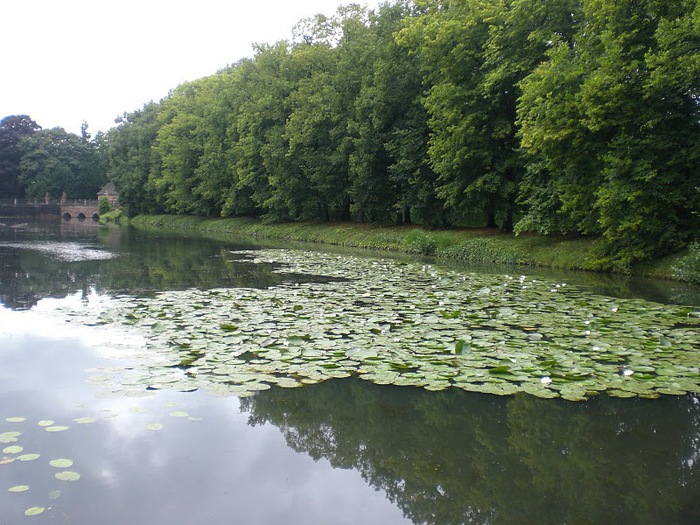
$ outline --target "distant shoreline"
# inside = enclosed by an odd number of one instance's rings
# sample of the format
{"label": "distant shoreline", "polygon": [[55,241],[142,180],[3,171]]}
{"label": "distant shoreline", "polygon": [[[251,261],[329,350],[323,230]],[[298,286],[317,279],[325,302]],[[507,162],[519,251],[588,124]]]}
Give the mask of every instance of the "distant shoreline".
{"label": "distant shoreline", "polygon": [[[208,218],[180,215],[141,215],[126,221],[123,217],[115,219],[121,224],[127,223],[138,228],[173,230],[220,236],[233,235],[264,239],[314,243],[428,256],[477,263],[515,265],[611,273],[597,264],[596,238],[569,238],[550,236],[517,236],[494,229],[471,229],[429,230],[414,226],[382,226],[353,223],[331,223],[303,222],[271,224],[252,218]],[[685,253],[681,252],[657,260],[636,265],[624,272],[632,275],[678,280],[672,269]],[[115,220],[107,215],[106,221]]]}

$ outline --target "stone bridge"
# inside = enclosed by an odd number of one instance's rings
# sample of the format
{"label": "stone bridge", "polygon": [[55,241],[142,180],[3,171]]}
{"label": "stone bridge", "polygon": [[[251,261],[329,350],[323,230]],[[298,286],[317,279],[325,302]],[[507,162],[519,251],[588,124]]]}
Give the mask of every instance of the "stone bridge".
{"label": "stone bridge", "polygon": [[48,199],[42,200],[20,199],[0,199],[0,217],[25,218],[55,218],[67,220],[75,219],[80,220],[91,219],[95,221],[99,219],[97,204],[98,200],[52,200]]}
{"label": "stone bridge", "polygon": [[66,200],[61,203],[61,215],[64,220],[69,220],[76,217],[79,220],[84,220],[87,218],[97,221],[99,217],[97,204],[98,200]]}

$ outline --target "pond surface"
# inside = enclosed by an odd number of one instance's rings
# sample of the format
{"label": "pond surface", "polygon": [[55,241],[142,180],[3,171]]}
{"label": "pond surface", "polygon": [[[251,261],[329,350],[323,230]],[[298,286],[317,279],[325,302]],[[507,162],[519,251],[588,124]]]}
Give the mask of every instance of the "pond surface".
{"label": "pond surface", "polygon": [[409,524],[599,524],[700,523],[700,322],[698,289],[677,284],[490,268],[487,273],[406,259],[218,241],[62,222],[58,224],[0,225],[0,524],[73,524],[174,523]]}

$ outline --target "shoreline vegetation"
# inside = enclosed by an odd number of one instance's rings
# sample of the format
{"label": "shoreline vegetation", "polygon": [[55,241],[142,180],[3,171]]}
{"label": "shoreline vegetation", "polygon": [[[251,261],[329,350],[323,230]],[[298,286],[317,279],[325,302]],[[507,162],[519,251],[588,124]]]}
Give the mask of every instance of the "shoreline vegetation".
{"label": "shoreline vegetation", "polygon": [[[312,222],[266,223],[262,220],[250,218],[208,218],[180,215],[141,215],[130,219],[116,210],[101,218],[103,222],[130,225],[140,229],[160,229],[219,236],[242,236],[260,239],[313,243],[427,256],[464,262],[514,265],[609,273],[617,273],[600,267],[597,239],[584,237],[569,238],[561,236],[522,235],[517,236],[494,229],[470,228],[443,230],[430,230],[415,226],[382,226],[347,222],[331,223]],[[669,255],[660,259],[631,266],[624,273],[642,276],[698,283],[697,254],[692,254],[692,249]],[[690,268],[686,273],[680,272],[681,268]]]}
{"label": "shoreline vegetation", "polygon": [[334,15],[309,17],[296,24],[290,39],[254,46],[253,56],[231,64],[213,74],[175,86],[166,97],[120,116],[111,130],[92,139],[84,122],[80,138],[59,129],[43,130],[25,114],[0,120],[0,196],[56,199],[96,193],[107,179],[115,185],[124,214],[238,218],[235,222],[202,222],[197,228],[240,231],[256,236],[395,250],[468,261],[496,262],[670,277],[700,284],[700,11],[700,1],[602,0],[506,0],[502,2],[426,0],[393,0],[374,10],[354,4],[339,7]]}

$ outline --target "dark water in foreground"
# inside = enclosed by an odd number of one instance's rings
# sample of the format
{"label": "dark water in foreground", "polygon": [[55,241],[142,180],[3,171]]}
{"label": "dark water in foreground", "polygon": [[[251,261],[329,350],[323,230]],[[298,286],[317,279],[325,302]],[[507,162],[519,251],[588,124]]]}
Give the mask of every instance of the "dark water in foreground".
{"label": "dark water in foreground", "polygon": [[[194,287],[272,287],[284,280],[307,280],[315,277],[273,273],[270,266],[230,260],[230,250],[252,246],[119,230],[64,223],[62,231],[52,226],[3,227],[0,233],[0,524],[44,523],[77,525],[139,523],[160,524],[401,524],[544,524],[695,524],[700,522],[700,404],[696,395],[667,396],[654,400],[599,397],[579,403],[521,395],[502,397],[451,390],[434,393],[415,388],[376,385],[352,377],[291,389],[272,388],[246,398],[212,396],[203,392],[144,391],[145,397],[109,396],[95,386],[95,376],[126,357],[104,351],[95,338],[116,336],[59,324],[51,317],[56,306],[90,296],[145,295]],[[60,481],[55,474],[78,473],[78,480]],[[71,466],[53,467],[51,460],[70,459]],[[635,291],[616,283],[612,288],[631,295]],[[25,516],[26,510],[44,509],[39,515]]]}

